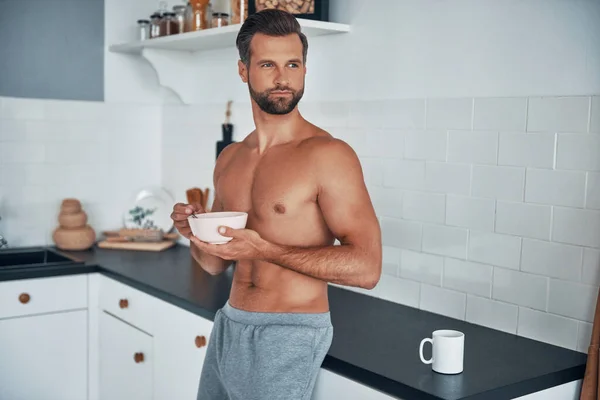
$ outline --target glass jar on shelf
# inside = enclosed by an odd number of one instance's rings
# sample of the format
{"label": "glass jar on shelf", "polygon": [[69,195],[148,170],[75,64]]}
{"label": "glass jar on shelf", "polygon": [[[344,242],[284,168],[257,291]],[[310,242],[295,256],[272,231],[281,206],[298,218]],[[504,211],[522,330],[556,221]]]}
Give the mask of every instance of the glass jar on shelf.
{"label": "glass jar on shelf", "polygon": [[150,38],[150,21],[146,19],[141,19],[137,21],[138,29],[138,40],[142,41]]}
{"label": "glass jar on shelf", "polygon": [[161,36],[161,20],[162,18],[160,14],[156,13],[155,13],[150,16],[150,38],[156,38]]}
{"label": "glass jar on shelf", "polygon": [[185,25],[186,11],[187,7],[184,5],[177,5],[173,7],[173,11],[175,15],[175,19],[177,23],[178,29],[178,33],[182,33],[186,31]]}
{"label": "glass jar on shelf", "polygon": [[248,1],[255,1],[253,0],[231,0],[230,5],[231,20],[231,24],[241,24],[247,19],[248,15]]}
{"label": "glass jar on shelf", "polygon": [[229,14],[221,12],[214,12],[212,15],[212,21],[211,25],[213,28],[226,26],[229,25]]}
{"label": "glass jar on shelf", "polygon": [[211,13],[210,0],[191,0],[190,3],[191,8],[191,12],[190,31],[197,31],[209,28],[211,27],[211,18],[210,20]]}
{"label": "glass jar on shelf", "polygon": [[167,36],[179,33],[178,28],[178,24],[175,17],[175,13],[171,12],[166,12],[163,16],[161,22],[161,36]]}

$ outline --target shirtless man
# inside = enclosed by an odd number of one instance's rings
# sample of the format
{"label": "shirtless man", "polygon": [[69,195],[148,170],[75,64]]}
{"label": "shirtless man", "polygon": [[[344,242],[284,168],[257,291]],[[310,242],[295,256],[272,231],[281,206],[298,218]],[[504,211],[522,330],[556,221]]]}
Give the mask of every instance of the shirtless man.
{"label": "shirtless man", "polygon": [[222,227],[221,234],[233,238],[228,244],[206,244],[192,235],[186,218],[193,212],[205,212],[197,205],[176,204],[172,216],[179,233],[190,239],[192,257],[210,274],[220,274],[236,261],[229,302],[216,314],[201,376],[198,395],[198,400],[303,400],[311,398],[316,378],[322,362],[330,347],[333,333],[328,307],[327,282],[369,289],[377,284],[381,271],[381,238],[379,225],[365,185],[359,160],[351,147],[305,120],[298,111],[297,105],[303,95],[307,41],[293,15],[269,9],[250,16],[243,25],[236,41],[240,55],[239,74],[243,82],[248,84],[256,129],[241,142],[229,145],[218,157],[214,171],[215,196],[211,211],[248,211],[247,228],[238,230]]}

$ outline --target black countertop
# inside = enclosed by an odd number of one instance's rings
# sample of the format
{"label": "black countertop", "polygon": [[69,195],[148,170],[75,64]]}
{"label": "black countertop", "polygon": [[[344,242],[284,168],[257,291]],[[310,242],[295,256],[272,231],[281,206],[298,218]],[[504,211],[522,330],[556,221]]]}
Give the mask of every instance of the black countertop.
{"label": "black countertop", "polygon": [[[585,354],[387,301],[336,287],[330,285],[329,296],[334,333],[333,343],[323,363],[324,368],[390,395],[406,400],[419,399],[483,399],[487,400],[510,399],[583,378],[587,358]],[[94,249],[88,251],[64,253],[84,262],[80,265],[0,271],[0,280],[8,280],[93,272],[99,272],[211,320],[218,309],[226,303],[231,286],[232,268],[217,277],[204,272],[191,257],[187,247],[178,245],[161,253]],[[444,375],[433,372],[431,366],[421,363],[418,353],[419,342],[437,329],[456,329],[465,333],[465,349],[464,372],[457,375]]]}

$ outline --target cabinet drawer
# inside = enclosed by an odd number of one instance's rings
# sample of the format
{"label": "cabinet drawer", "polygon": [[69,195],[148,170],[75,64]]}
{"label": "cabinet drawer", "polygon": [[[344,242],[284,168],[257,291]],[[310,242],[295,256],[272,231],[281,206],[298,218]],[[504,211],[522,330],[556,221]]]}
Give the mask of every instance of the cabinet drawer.
{"label": "cabinet drawer", "polygon": [[99,400],[149,400],[153,398],[152,387],[154,358],[153,353],[153,337],[104,312],[100,312],[99,325],[99,342],[101,350],[99,369]]}
{"label": "cabinet drawer", "polygon": [[79,275],[28,279],[0,282],[0,318],[4,318],[70,310],[87,308],[87,279],[85,274]]}
{"label": "cabinet drawer", "polygon": [[99,305],[100,309],[104,310],[150,334],[153,332],[152,314],[153,304],[152,297],[141,291],[110,278],[103,276],[100,282],[99,299]]}

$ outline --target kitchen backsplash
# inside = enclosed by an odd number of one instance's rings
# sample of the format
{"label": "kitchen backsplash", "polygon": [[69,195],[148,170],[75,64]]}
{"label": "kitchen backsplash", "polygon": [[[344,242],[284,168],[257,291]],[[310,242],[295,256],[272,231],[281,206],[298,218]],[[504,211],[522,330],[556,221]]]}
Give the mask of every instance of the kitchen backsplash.
{"label": "kitchen backsplash", "polygon": [[0,234],[4,234],[10,246],[21,246],[53,244],[51,235],[56,226],[61,200],[67,197],[78,197],[88,215],[88,223],[98,232],[107,229],[118,229],[122,222],[122,214],[138,187],[160,183],[161,106],[156,106],[34,99],[0,98],[0,217]]}
{"label": "kitchen backsplash", "polygon": [[[301,103],[301,110],[308,119],[354,147],[363,165],[365,179],[383,230],[384,274],[375,290],[359,292],[578,350],[586,352],[600,276],[600,97],[410,99],[362,102]],[[0,233],[5,233],[12,246],[50,244],[61,198],[80,197],[96,231],[118,227],[126,203],[139,187],[160,183],[179,201],[185,201],[185,191],[191,187],[210,187],[212,196],[212,172],[226,104],[158,106],[1,98],[0,105]],[[241,140],[254,128],[249,104],[233,103],[234,140]]]}
{"label": "kitchen backsplash", "polygon": [[[520,98],[492,98],[424,99],[363,102],[301,103],[301,110],[306,118],[351,144],[361,159],[368,188],[381,223],[384,248],[384,275],[375,290],[359,292],[578,350],[587,351],[600,274],[600,97],[574,97]],[[192,186],[211,187],[216,142],[219,138],[224,105],[170,106],[163,111],[163,184],[185,201],[185,189]],[[236,140],[240,140],[254,128],[249,104],[238,104],[232,109]]]}

